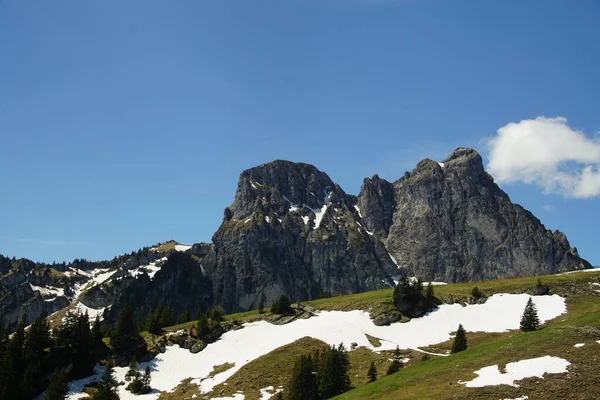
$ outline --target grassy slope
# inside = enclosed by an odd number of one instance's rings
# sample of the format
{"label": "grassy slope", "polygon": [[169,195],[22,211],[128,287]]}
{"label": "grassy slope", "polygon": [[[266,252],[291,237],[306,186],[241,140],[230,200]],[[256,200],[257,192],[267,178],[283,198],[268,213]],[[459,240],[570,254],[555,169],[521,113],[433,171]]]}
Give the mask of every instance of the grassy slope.
{"label": "grassy slope", "polygon": [[[463,398],[468,399],[509,398],[528,393],[530,399],[541,398],[600,398],[600,389],[593,385],[597,376],[593,366],[600,360],[600,345],[593,340],[600,340],[600,297],[587,282],[591,280],[599,281],[600,273],[593,272],[541,277],[542,281],[549,284],[553,292],[567,297],[568,313],[555,319],[536,332],[524,333],[517,331],[502,333],[469,333],[469,350],[461,353],[420,362],[418,353],[403,350],[403,354],[414,361],[393,376],[384,376],[389,364],[389,354],[380,354],[361,348],[350,352],[352,386],[357,388],[339,397],[341,399],[394,399]],[[305,338],[291,344],[284,346],[249,363],[206,397],[229,396],[241,390],[248,400],[259,399],[259,389],[270,385],[283,387],[289,378],[294,361],[299,354],[309,353],[326,344],[311,338]],[[569,374],[547,376],[540,385],[536,385],[537,379],[530,379],[520,382],[521,389],[506,386],[470,389],[458,384],[458,380],[470,380],[477,376],[472,371],[497,363],[501,364],[544,355],[562,356],[572,363]],[[528,277],[484,282],[435,286],[435,296],[446,301],[467,301],[474,285],[484,294],[533,292],[538,277]],[[388,289],[352,295],[321,299],[304,303],[318,309],[327,310],[380,309],[390,303],[392,290]],[[195,385],[184,382],[175,392],[160,398],[177,399],[188,398],[193,393],[199,394]],[[269,313],[261,315],[256,311],[226,315],[227,320],[245,322],[270,317]],[[367,385],[367,371],[371,361],[375,362],[380,380]],[[428,347],[436,353],[450,348],[451,343],[447,342]],[[168,328],[173,331],[188,327],[196,322],[192,322]],[[586,346],[577,350],[572,344],[585,342]]]}

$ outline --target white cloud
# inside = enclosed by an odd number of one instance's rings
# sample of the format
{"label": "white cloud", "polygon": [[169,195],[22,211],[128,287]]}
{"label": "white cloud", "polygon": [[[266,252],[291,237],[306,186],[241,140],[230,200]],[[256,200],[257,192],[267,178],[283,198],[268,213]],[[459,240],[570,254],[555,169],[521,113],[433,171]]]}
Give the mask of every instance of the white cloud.
{"label": "white cloud", "polygon": [[547,192],[557,193],[566,197],[588,198],[600,195],[600,141],[586,136],[583,132],[577,131],[568,126],[566,117],[551,118],[538,117],[533,120],[523,120],[517,123],[510,123],[498,130],[496,136],[489,141],[489,159],[488,170],[499,183],[513,183],[520,182],[537,184]]}
{"label": "white cloud", "polygon": [[549,212],[553,212],[556,209],[554,205],[545,205],[542,207],[545,211]]}

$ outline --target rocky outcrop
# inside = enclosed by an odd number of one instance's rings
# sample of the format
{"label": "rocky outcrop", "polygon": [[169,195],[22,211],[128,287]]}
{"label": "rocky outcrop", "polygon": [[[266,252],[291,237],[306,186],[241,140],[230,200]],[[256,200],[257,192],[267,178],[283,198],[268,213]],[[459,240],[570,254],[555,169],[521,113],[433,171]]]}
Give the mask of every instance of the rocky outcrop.
{"label": "rocky outcrop", "polygon": [[[442,163],[427,159],[420,162],[415,169],[394,183],[394,199],[387,193],[377,197],[370,185],[365,184],[359,196],[359,204],[388,204],[394,201],[395,209],[391,223],[377,231],[398,264],[407,268],[411,273],[424,279],[451,282],[492,279],[504,277],[546,274],[590,267],[589,263],[579,257],[576,249],[571,247],[563,233],[546,229],[543,224],[528,211],[510,201],[509,196],[495,184],[492,177],[484,170],[481,156],[473,149],[458,148]],[[376,219],[389,223],[389,219]],[[386,227],[389,233],[383,237]]]}
{"label": "rocky outcrop", "polygon": [[348,195],[324,173],[309,165],[282,161],[277,161],[244,171],[241,175],[233,204],[226,210],[223,223],[213,237],[216,264],[213,276],[215,300],[228,311],[257,307],[262,298],[264,304],[270,304],[280,295],[285,293],[294,301],[313,299],[325,294],[330,295],[347,294],[388,287],[392,284],[390,277],[397,269],[380,240],[367,233],[355,208],[356,198]]}

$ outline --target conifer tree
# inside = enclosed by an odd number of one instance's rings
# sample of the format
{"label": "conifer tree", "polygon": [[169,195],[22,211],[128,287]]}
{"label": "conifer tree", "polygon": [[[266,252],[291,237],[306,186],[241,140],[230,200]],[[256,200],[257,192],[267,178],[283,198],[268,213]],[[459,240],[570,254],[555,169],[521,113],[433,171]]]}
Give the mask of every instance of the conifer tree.
{"label": "conifer tree", "polygon": [[99,383],[96,391],[91,397],[92,400],[118,400],[119,396],[117,390],[118,386],[118,382],[114,376],[113,365],[112,361],[109,361],[106,366]]}
{"label": "conifer tree", "polygon": [[401,354],[399,348],[399,346],[397,346],[394,352],[394,354],[392,362],[388,368],[387,373],[387,375],[390,375],[394,373],[399,371],[402,367],[403,366]]}
{"label": "conifer tree", "polygon": [[98,316],[97,315],[92,326],[91,333],[94,344],[101,344],[104,336],[104,333]]}
{"label": "conifer tree", "polygon": [[60,369],[56,369],[53,373],[47,390],[44,397],[44,400],[64,400],[67,398],[68,390],[68,385],[67,376],[64,370]]}
{"label": "conifer tree", "polygon": [[334,346],[322,352],[316,358],[319,395],[323,398],[330,398],[349,390],[350,386],[349,371],[349,361],[347,353],[342,343],[337,348]]}
{"label": "conifer tree", "polygon": [[259,314],[263,314],[264,312],[265,301],[265,297],[264,293],[262,293],[260,299],[258,307],[258,310]]}
{"label": "conifer tree", "polygon": [[291,379],[288,385],[288,400],[319,400],[319,396],[316,378],[315,376],[312,357],[309,355],[301,355],[294,365]]}
{"label": "conifer tree", "polygon": [[367,375],[369,379],[370,382],[374,382],[377,378],[377,372],[374,362],[375,361],[371,361],[369,369]]}
{"label": "conifer tree", "polygon": [[178,316],[177,324],[181,324],[190,321],[190,316],[189,309],[186,307],[185,309],[179,317]]}
{"label": "conifer tree", "polygon": [[129,305],[125,304],[122,309],[111,335],[111,344],[114,350],[118,354],[130,354],[134,352],[136,347],[140,340],[137,325],[135,321],[133,311]]}
{"label": "conifer tree", "polygon": [[151,388],[151,371],[149,366],[146,366],[142,380],[143,384],[143,393],[150,393],[152,389]]}
{"label": "conifer tree", "polygon": [[198,336],[201,337],[209,334],[210,333],[210,329],[208,319],[206,315],[202,313],[202,314],[199,315],[199,320],[198,318],[197,326]]}
{"label": "conifer tree", "polygon": [[467,349],[467,343],[466,332],[463,327],[460,323],[452,346],[451,353],[455,353],[463,351]]}
{"label": "conifer tree", "polygon": [[429,282],[426,289],[426,296],[429,300],[430,299],[434,297],[434,288],[431,282]]}
{"label": "conifer tree", "polygon": [[277,314],[284,315],[292,313],[293,311],[291,307],[291,303],[287,295],[281,295],[276,302],[272,305],[271,310],[272,314]]}
{"label": "conifer tree", "polygon": [[524,332],[532,331],[536,330],[540,323],[536,308],[533,302],[531,296],[527,303],[520,321],[520,329]]}

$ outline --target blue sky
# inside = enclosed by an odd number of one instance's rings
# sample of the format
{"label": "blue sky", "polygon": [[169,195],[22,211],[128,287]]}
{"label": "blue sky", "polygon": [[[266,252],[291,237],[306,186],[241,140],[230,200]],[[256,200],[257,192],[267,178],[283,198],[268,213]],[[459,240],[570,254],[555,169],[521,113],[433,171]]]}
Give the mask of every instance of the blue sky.
{"label": "blue sky", "polygon": [[[599,162],[595,152],[582,161],[577,149],[596,149],[600,122],[600,46],[600,3],[596,1],[422,1],[418,0],[222,1],[42,1],[2,0],[0,6],[0,175],[4,187],[0,199],[0,254],[47,261],[77,258],[104,259],[172,238],[184,243],[208,241],[221,222],[223,208],[231,203],[241,170],[278,158],[312,163],[326,172],[349,193],[357,194],[364,177],[376,174],[393,181],[425,157],[442,160],[457,146],[476,147],[488,163],[493,149],[489,143],[506,124],[530,121],[539,144],[545,142],[546,127],[557,127],[558,142],[542,166],[525,155],[527,165],[514,166],[519,160],[496,159],[495,170],[504,178],[500,186],[517,202],[533,212],[549,228],[562,230],[585,258],[599,265],[600,203],[594,182]],[[577,134],[581,142],[570,157],[561,158],[561,143],[570,142],[560,125]],[[572,197],[585,166],[592,175],[584,196]],[[529,124],[510,126],[513,142],[501,142],[509,154]],[[569,177],[558,185],[554,175],[568,171]],[[539,116],[567,118],[562,120],[536,121]]]}

